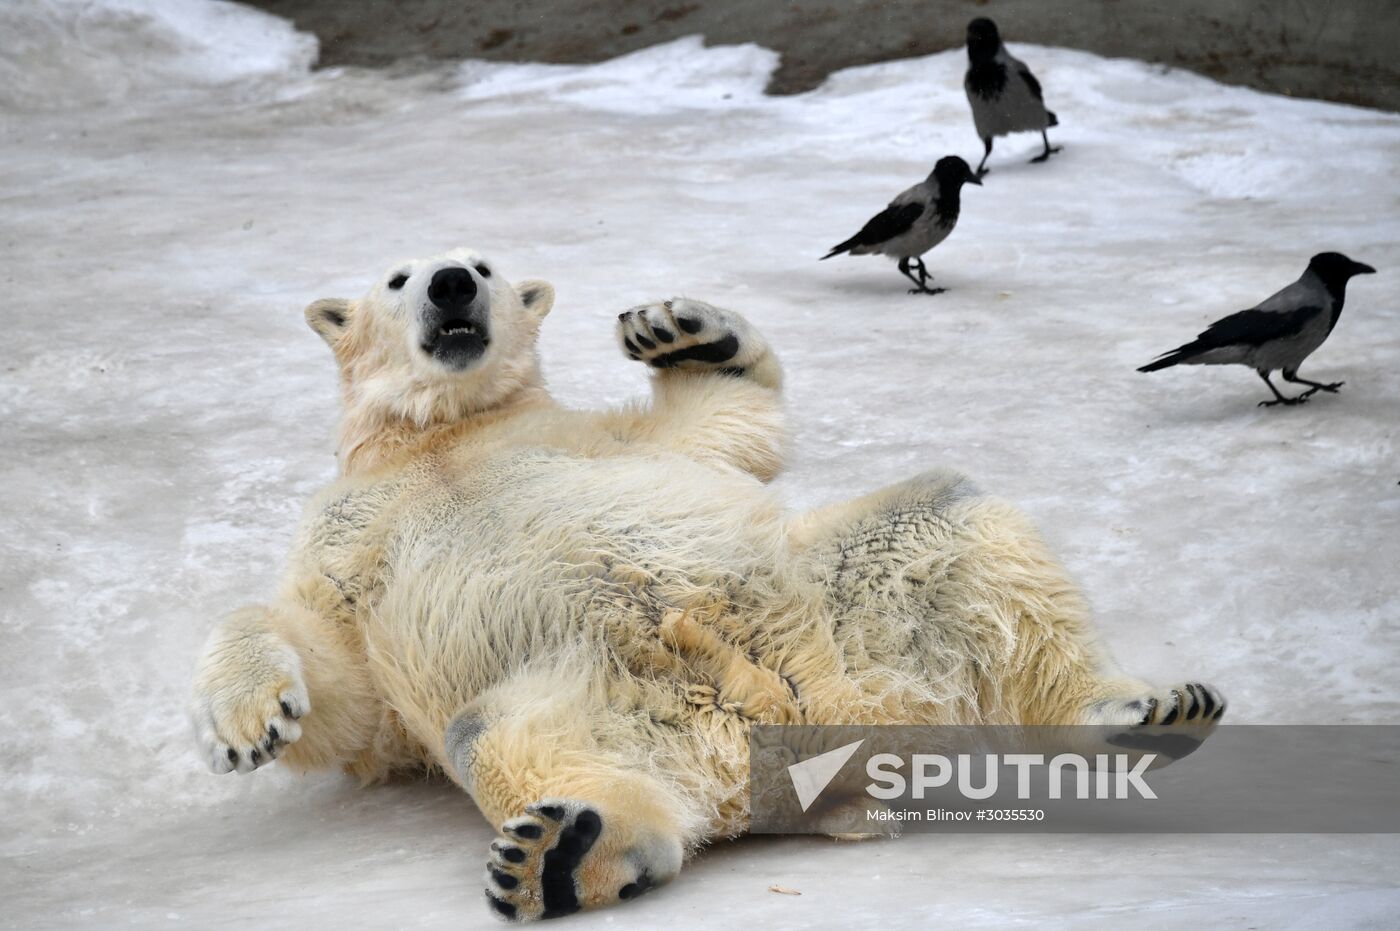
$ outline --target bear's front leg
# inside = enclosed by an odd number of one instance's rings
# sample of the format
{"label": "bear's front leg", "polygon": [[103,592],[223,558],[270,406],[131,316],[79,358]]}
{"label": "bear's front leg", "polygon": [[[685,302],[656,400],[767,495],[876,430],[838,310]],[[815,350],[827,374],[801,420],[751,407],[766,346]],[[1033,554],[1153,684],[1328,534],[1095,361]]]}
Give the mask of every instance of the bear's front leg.
{"label": "bear's front leg", "polygon": [[295,603],[243,608],[229,616],[211,633],[197,669],[191,715],[202,758],[214,773],[250,772],[282,756],[299,769],[344,763],[370,742],[378,719],[365,662],[352,637],[334,623]]}
{"label": "bear's front leg", "polygon": [[202,755],[210,769],[217,773],[249,772],[277,758],[285,747],[301,738],[300,719],[312,708],[298,652],[272,629],[266,608],[251,607],[232,614],[211,634],[197,671],[192,716]]}
{"label": "bear's front leg", "polygon": [[698,301],[678,299],[636,307],[618,316],[617,339],[627,357],[648,364],[655,372],[653,404],[646,410],[630,409],[607,416],[609,431],[623,440],[658,444],[701,460],[717,461],[740,469],[766,481],[781,471],[786,435],[780,394],[782,369],[766,340],[739,314]]}

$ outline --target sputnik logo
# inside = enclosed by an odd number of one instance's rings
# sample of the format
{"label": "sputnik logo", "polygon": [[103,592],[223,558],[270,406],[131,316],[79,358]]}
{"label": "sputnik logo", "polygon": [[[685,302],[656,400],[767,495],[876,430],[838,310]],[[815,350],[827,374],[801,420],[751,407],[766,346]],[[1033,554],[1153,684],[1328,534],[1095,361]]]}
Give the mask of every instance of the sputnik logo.
{"label": "sputnik logo", "polygon": [[790,765],[787,769],[802,810],[806,812],[820,794],[825,789],[865,740],[861,740],[821,754],[796,764]]}

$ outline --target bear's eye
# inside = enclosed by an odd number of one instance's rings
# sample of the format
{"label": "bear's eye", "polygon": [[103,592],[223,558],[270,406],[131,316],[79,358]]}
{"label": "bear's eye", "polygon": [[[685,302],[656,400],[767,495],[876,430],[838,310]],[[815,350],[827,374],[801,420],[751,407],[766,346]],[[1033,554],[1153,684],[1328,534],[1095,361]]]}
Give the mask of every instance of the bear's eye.
{"label": "bear's eye", "polygon": [[489,278],[491,275],[489,268],[483,264],[475,265],[476,271],[484,278]]}
{"label": "bear's eye", "polygon": [[401,273],[394,276],[388,283],[388,288],[392,290],[399,290],[405,285],[408,279],[408,275]]}

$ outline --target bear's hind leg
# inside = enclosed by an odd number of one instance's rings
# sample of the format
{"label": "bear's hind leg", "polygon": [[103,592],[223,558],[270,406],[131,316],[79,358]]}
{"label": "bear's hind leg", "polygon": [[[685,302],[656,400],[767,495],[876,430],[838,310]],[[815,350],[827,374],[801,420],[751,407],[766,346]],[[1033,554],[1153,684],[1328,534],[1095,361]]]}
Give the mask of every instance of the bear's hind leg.
{"label": "bear's hind leg", "polygon": [[[519,920],[556,917],[629,899],[676,877],[686,852],[701,840],[697,807],[671,781],[652,771],[647,743],[622,736],[636,729],[636,723],[584,689],[562,688],[557,677],[522,674],[491,689],[455,718],[446,731],[443,748],[450,768],[501,835],[489,847],[485,889],[490,906],[504,917]],[[617,749],[631,744],[635,754]]]}
{"label": "bear's hind leg", "polygon": [[1195,745],[1209,735],[1226,708],[1221,691],[1199,682],[1155,689],[1138,678],[1123,674],[1100,639],[1083,596],[1028,519],[1009,504],[992,498],[968,500],[953,511],[954,523],[966,548],[953,573],[967,588],[1001,609],[1008,630],[1013,632],[1007,664],[998,668],[995,688],[1017,723],[1036,725],[1083,725],[1119,727],[1130,733],[1140,727],[1170,727]]}
{"label": "bear's hind leg", "polygon": [[1120,673],[1098,640],[1084,597],[1026,516],[1004,501],[985,495],[958,473],[938,470],[798,519],[791,537],[824,585],[837,636],[856,662],[891,665],[928,682],[928,700],[908,723],[1102,725],[1129,728],[1152,724],[1188,727],[1202,739],[1225,707],[1218,690],[1195,684],[1159,691]]}

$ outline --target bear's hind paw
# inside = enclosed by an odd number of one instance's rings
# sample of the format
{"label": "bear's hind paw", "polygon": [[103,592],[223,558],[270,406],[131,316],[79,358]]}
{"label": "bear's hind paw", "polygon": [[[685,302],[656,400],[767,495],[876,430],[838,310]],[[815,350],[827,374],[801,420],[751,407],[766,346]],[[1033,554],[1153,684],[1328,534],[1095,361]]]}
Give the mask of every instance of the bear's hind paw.
{"label": "bear's hind paw", "polygon": [[1169,688],[1159,689],[1131,699],[1113,699],[1097,703],[1090,711],[1086,723],[1107,726],[1114,732],[1105,739],[1109,746],[1141,752],[1153,752],[1161,758],[1161,764],[1190,755],[1212,733],[1226,711],[1226,700],[1219,690],[1207,684],[1194,682]]}
{"label": "bear's hind paw", "polygon": [[507,920],[529,920],[557,917],[633,898],[674,878],[682,862],[680,841],[658,834],[620,830],[592,804],[566,799],[545,799],[526,807],[526,814],[504,822],[501,836],[491,843],[486,873],[486,899],[495,914]]}

